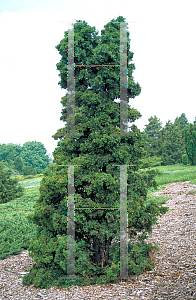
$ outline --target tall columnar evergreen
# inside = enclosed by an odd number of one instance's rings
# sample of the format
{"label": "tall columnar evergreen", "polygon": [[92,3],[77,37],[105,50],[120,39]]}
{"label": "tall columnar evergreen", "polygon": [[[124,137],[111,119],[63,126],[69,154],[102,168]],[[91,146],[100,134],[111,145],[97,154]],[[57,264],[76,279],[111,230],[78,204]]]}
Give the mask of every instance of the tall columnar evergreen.
{"label": "tall columnar evergreen", "polygon": [[185,126],[188,125],[188,120],[185,114],[186,113],[182,113],[180,117],[176,117],[174,124],[174,125],[179,127],[179,128],[182,132],[182,138],[185,144],[185,136],[184,129],[185,131]]}
{"label": "tall columnar evergreen", "polygon": [[188,156],[189,163],[192,165],[196,165],[196,125],[190,124],[185,126],[185,142],[186,152]]}
{"label": "tall columnar evergreen", "polygon": [[[139,160],[144,154],[144,144],[139,130],[134,124],[127,136],[119,136],[119,104],[113,100],[119,98],[120,84],[120,78],[119,67],[81,67],[75,66],[75,136],[67,136],[67,126],[58,130],[54,137],[59,140],[58,145],[53,154],[56,163],[48,166],[40,186],[40,197],[36,200],[35,211],[29,218],[37,224],[37,238],[31,242],[29,249],[30,255],[37,263],[23,279],[23,283],[27,285],[34,284],[40,287],[48,287],[56,284],[65,287],[73,284],[78,285],[83,284],[105,283],[110,281],[111,277],[119,276],[119,249],[111,240],[120,236],[120,210],[114,209],[120,207],[120,165],[135,165],[127,167],[127,182],[128,226],[131,238],[140,235],[141,240],[139,244],[129,244],[128,251],[128,274],[138,274],[153,267],[153,262],[148,258],[149,251],[153,246],[144,242],[147,232],[151,232],[152,226],[157,220],[157,216],[166,212],[167,208],[160,206],[147,198],[148,187],[156,186],[154,171],[143,172],[139,171]],[[75,64],[100,64],[120,65],[120,24],[114,22],[125,22],[124,17],[119,17],[105,25],[99,37],[94,27],[89,26],[85,21],[79,21],[74,25],[75,41]],[[75,275],[83,277],[93,277],[90,282],[86,279],[71,280],[67,278],[59,278],[67,275],[67,257],[68,169],[68,165],[74,165],[75,209]],[[66,31],[65,36],[56,47],[62,57],[56,68],[60,71],[60,87],[67,89],[67,59],[68,51],[67,47],[68,37]],[[128,46],[128,87],[127,92],[130,99],[140,94],[141,89],[138,83],[135,83],[132,74],[135,67],[131,61],[134,54],[129,50],[130,46],[129,32],[127,30]],[[128,115],[128,122],[133,122],[141,116],[137,110],[127,105]],[[63,106],[61,120],[67,122],[67,93],[61,100]]]}
{"label": "tall columnar evergreen", "polygon": [[149,122],[145,127],[144,131],[146,135],[146,140],[148,144],[147,145],[146,149],[150,157],[155,156],[160,157],[162,153],[162,124],[160,120],[156,115],[155,116],[151,116],[148,120]]}
{"label": "tall columnar evergreen", "polygon": [[170,165],[180,163],[182,163],[182,155],[186,153],[185,149],[185,145],[182,136],[182,131],[179,127],[174,125],[169,119],[168,121],[163,129],[164,135],[164,140],[162,152],[162,157],[163,165]]}

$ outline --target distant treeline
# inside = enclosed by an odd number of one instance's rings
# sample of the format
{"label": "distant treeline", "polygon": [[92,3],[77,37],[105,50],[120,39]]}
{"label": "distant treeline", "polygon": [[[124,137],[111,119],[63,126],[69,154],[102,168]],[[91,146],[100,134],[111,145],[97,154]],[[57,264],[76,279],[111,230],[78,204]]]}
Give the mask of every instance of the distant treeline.
{"label": "distant treeline", "polygon": [[144,144],[145,142],[146,157],[141,161],[141,165],[143,168],[152,166],[150,167],[161,165],[169,165],[181,163],[185,164],[196,165],[196,117],[193,124],[189,123],[184,113],[182,113],[180,117],[176,117],[176,118],[173,124],[169,119],[163,128],[161,122],[156,115],[149,118],[148,121],[149,122],[142,133]]}
{"label": "distant treeline", "polygon": [[[163,128],[162,123],[156,115],[149,118],[142,135],[143,144],[145,156],[140,162],[141,168],[152,167],[163,165],[169,165],[181,163],[185,164],[196,165],[196,118],[193,124],[190,123],[183,112],[179,118],[177,116],[173,124],[169,119]],[[25,176],[28,175],[34,175],[43,173],[49,164],[54,162],[54,160],[46,154],[47,152],[42,142],[30,141],[23,144],[23,146],[11,143],[7,144],[0,144],[0,162],[2,162],[9,168],[14,170],[20,174]]]}
{"label": "distant treeline", "polygon": [[34,175],[43,173],[46,169],[49,164],[52,163],[52,159],[47,155],[47,151],[42,143],[34,141],[30,141],[23,144],[23,146],[11,143],[5,144],[0,144],[0,161],[8,168],[14,170],[16,174],[21,175]]}

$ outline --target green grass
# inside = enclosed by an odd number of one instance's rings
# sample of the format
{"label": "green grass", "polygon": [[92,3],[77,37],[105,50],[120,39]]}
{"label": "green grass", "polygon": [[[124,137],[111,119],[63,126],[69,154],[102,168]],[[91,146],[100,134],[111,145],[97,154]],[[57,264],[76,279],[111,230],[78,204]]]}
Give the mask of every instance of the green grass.
{"label": "green grass", "polygon": [[[0,204],[0,259],[3,259],[10,255],[17,254],[24,249],[28,249],[30,241],[35,238],[36,234],[36,225],[32,222],[27,219],[26,216],[34,211],[34,205],[36,200],[39,196],[39,187],[41,178],[34,178],[27,180],[19,182],[24,188],[26,186],[25,191],[23,196],[7,203]],[[173,182],[178,182],[189,181],[193,184],[196,184],[196,166],[173,165],[171,166],[164,166],[153,168],[158,170],[162,173],[156,176],[156,180],[158,184],[158,190],[165,188],[165,184]],[[147,197],[155,199],[157,203],[161,204],[165,203],[168,199],[167,197],[157,196],[151,195],[154,190],[150,189]],[[28,186],[37,186],[32,188]],[[195,189],[192,194],[196,193]]]}
{"label": "green grass", "polygon": [[158,175],[155,177],[155,181],[156,179],[158,185],[161,186],[170,183],[177,182],[192,181],[189,183],[194,184],[196,184],[196,166],[186,166],[179,164],[178,165],[166,166],[161,166],[153,168],[151,169],[157,169],[158,171],[162,173]]}
{"label": "green grass", "polygon": [[196,190],[192,190],[187,193],[190,194],[195,195],[196,194]]}
{"label": "green grass", "polygon": [[188,165],[186,166],[182,164],[176,164],[176,165],[160,166],[152,168],[153,169],[158,169],[162,172],[172,171],[185,170],[196,170],[196,166],[192,166]]}

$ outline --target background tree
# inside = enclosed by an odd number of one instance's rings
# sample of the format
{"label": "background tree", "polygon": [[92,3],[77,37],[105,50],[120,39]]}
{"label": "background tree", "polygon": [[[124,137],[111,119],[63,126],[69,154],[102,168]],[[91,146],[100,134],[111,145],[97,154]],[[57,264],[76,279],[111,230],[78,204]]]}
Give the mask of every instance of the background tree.
{"label": "background tree", "polygon": [[12,172],[12,171],[5,166],[1,161],[0,163],[0,203],[6,203],[17,198],[22,196],[23,194],[24,189],[20,186],[18,184],[18,180],[14,178],[11,178]]}
{"label": "background tree", "polygon": [[19,157],[19,156],[15,158],[13,166],[15,170],[16,170],[21,174],[22,174],[23,168],[23,163],[21,157]]}
{"label": "background tree", "polygon": [[182,163],[182,155],[186,153],[185,149],[185,145],[182,136],[182,131],[179,126],[175,125],[169,120],[168,120],[164,128],[163,127],[164,136],[164,140],[162,153],[162,157],[163,165],[170,165],[175,164]]}
{"label": "background tree", "polygon": [[49,158],[47,154],[45,153],[47,152],[44,146],[41,142],[31,141],[32,142],[27,142],[23,144],[21,153],[21,157],[25,163],[26,168],[27,167],[31,167],[31,171],[33,169],[35,170],[37,174],[41,174],[45,170],[49,163]]}
{"label": "background tree", "polygon": [[14,160],[19,156],[22,150],[21,146],[16,144],[10,143],[6,144],[0,144],[0,161],[8,162],[7,163],[10,168],[14,165],[13,164]]}
{"label": "background tree", "polygon": [[182,133],[182,137],[184,145],[184,149],[185,147],[185,126],[188,125],[188,120],[185,114],[186,113],[182,113],[180,117],[176,117],[174,124],[174,126],[177,126]]}
{"label": "background tree", "polygon": [[185,126],[185,144],[186,152],[188,156],[189,161],[191,165],[196,165],[196,125],[190,124]]}
{"label": "background tree", "polygon": [[[35,169],[31,166],[23,166],[22,173],[21,174],[25,176],[32,175],[36,175],[37,173]],[[41,174],[40,172],[39,174]]]}
{"label": "background tree", "polygon": [[[139,160],[145,153],[143,140],[139,129],[134,124],[127,136],[112,136],[112,134],[119,134],[119,104],[113,101],[118,98],[120,89],[119,84],[120,76],[118,67],[102,68],[87,67],[83,68],[75,66],[75,123],[76,135],[71,137],[67,136],[67,126],[58,130],[54,137],[59,140],[58,145],[53,154],[56,164],[51,164],[45,172],[40,187],[40,197],[36,200],[35,211],[29,218],[38,225],[37,230],[37,239],[32,241],[29,248],[29,255],[38,263],[23,278],[23,284],[43,287],[55,285],[66,287],[72,284],[88,284],[88,280],[56,279],[67,275],[67,201],[68,167],[63,167],[58,165],[83,165],[74,168],[75,205],[75,209],[76,275],[85,276],[92,276],[97,279],[91,280],[90,284],[109,282],[111,277],[119,276],[119,248],[111,244],[112,240],[120,235],[119,221],[120,211],[112,208],[120,206],[120,173],[119,168],[111,165],[136,165],[128,168],[127,182],[128,194],[128,227],[133,234],[140,234],[141,244],[129,244],[128,267],[129,274],[140,274],[143,270],[152,268],[153,264],[148,257],[149,250],[154,247],[144,242],[158,216],[166,212],[167,208],[160,206],[147,198],[148,187],[157,186],[154,177],[156,173],[152,171],[144,172],[139,171]],[[75,64],[120,64],[120,24],[111,22],[113,21],[124,22],[123,16],[118,18],[105,25],[99,38],[94,27],[90,27],[85,21],[75,24],[74,28],[75,38]],[[60,84],[63,89],[67,88],[67,31],[57,48],[62,58],[57,65],[61,79]],[[124,51],[128,56],[128,97],[133,98],[140,94],[141,89],[138,83],[134,82],[132,74],[134,66],[131,62],[133,54],[129,49],[130,45],[129,32],[127,32],[128,42],[128,52]],[[141,116],[140,112],[128,106],[128,122],[133,122]],[[61,120],[67,121],[67,94],[61,101],[63,107]]]}
{"label": "background tree", "polygon": [[145,168],[149,168],[159,166],[163,165],[162,164],[162,158],[159,156],[150,156],[148,152],[149,150],[149,142],[146,140],[148,140],[147,135],[145,131],[141,132],[142,136],[142,140],[143,140],[145,144],[144,148],[145,152],[145,156],[141,159],[140,160],[140,167],[141,169]]}
{"label": "background tree", "polygon": [[42,173],[46,168],[48,164],[52,161],[46,153],[47,152],[43,144],[39,142],[30,142],[30,141],[23,144],[23,146],[15,144],[10,143],[6,144],[0,144],[0,161],[2,161],[7,164],[8,168],[14,169],[24,175],[34,175],[38,173]]}
{"label": "background tree", "polygon": [[154,156],[161,157],[162,151],[162,124],[160,120],[156,115],[155,116],[151,116],[148,120],[149,122],[145,127],[144,131],[146,135],[147,147],[146,149],[150,157]]}

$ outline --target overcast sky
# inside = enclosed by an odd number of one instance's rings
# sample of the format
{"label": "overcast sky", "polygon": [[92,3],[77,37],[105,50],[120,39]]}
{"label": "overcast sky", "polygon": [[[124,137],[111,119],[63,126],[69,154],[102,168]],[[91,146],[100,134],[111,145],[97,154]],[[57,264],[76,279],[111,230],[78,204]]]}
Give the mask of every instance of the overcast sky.
{"label": "overcast sky", "polygon": [[105,24],[120,15],[126,18],[126,22],[136,22],[128,25],[131,40],[130,49],[134,54],[133,60],[136,68],[133,74],[135,81],[140,83],[142,90],[140,95],[134,99],[130,99],[129,104],[141,112],[142,117],[135,123],[142,131],[150,116],[157,115],[164,125],[169,119],[173,122],[181,113],[185,113],[189,122],[193,123],[196,115],[196,91],[195,86],[196,54],[195,30],[196,26],[195,9],[195,1],[154,0],[104,1],[95,2],[88,0],[76,1],[58,0],[0,0],[0,144],[5,143],[23,144],[28,141],[38,141],[43,143],[48,153],[52,153],[58,143],[51,136],[65,124],[60,119],[62,106],[60,101],[65,92],[58,84],[59,78],[56,66],[60,59],[58,52],[55,47],[64,36],[64,32],[69,28],[66,22],[75,22],[75,20],[84,20],[91,26],[95,26],[100,35]]}

